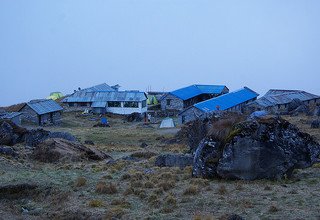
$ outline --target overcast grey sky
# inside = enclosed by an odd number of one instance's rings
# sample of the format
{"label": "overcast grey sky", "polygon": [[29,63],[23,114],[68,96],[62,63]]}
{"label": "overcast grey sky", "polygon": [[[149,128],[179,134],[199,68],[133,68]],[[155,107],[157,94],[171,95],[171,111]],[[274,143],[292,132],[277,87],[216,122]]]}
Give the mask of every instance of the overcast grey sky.
{"label": "overcast grey sky", "polygon": [[232,90],[247,86],[263,94],[270,88],[303,89],[320,95],[320,0],[314,0],[222,0],[112,0],[49,0],[0,0],[0,56],[1,94],[0,105],[7,105],[48,96],[51,91],[70,93],[76,88],[89,86],[105,82],[111,85],[119,83],[123,89],[139,89],[145,91],[149,85],[154,90],[171,90],[194,83],[209,84],[225,84]]}

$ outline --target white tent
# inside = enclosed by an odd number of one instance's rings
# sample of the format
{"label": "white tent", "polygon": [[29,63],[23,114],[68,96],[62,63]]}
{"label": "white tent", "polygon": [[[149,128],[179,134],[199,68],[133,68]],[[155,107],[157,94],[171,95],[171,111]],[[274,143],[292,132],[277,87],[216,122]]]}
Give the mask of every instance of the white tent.
{"label": "white tent", "polygon": [[175,127],[174,123],[172,118],[166,117],[168,118],[163,119],[161,123],[160,128],[170,128]]}

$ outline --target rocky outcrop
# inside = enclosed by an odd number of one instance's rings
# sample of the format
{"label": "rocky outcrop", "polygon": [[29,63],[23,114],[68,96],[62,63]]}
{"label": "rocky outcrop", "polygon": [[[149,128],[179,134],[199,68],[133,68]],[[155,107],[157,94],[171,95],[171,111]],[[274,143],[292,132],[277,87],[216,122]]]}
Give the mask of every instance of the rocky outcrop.
{"label": "rocky outcrop", "polygon": [[178,167],[183,168],[187,166],[191,166],[193,163],[193,158],[191,155],[181,154],[164,154],[162,155],[161,155],[156,158],[155,165],[161,167]]}
{"label": "rocky outcrop", "polygon": [[18,143],[24,143],[28,146],[32,146],[33,147],[39,143],[49,138],[61,138],[70,141],[76,141],[75,137],[69,133],[65,132],[53,132],[47,131],[43,129],[38,129],[28,130],[24,128],[20,127],[16,125],[10,121],[4,120],[0,120],[0,145],[3,145],[12,146]]}
{"label": "rocky outcrop", "polygon": [[228,134],[223,137],[218,138],[214,136],[205,139],[199,144],[194,158],[193,175],[207,178],[218,177],[229,179],[253,180],[256,179],[278,179],[287,176],[291,176],[294,169],[309,167],[319,160],[318,157],[320,153],[320,145],[309,135],[301,132],[293,125],[283,119],[275,118],[257,120],[242,122],[234,126]]}
{"label": "rocky outcrop", "polygon": [[3,155],[15,157],[18,155],[12,147],[6,146],[0,146],[0,155]]}
{"label": "rocky outcrop", "polygon": [[38,143],[42,142],[47,139],[52,138],[59,138],[74,142],[76,139],[74,136],[69,133],[65,132],[50,132],[43,129],[35,129],[27,132],[29,133],[25,134],[25,136],[24,138],[26,145],[35,147]]}
{"label": "rocky outcrop", "polygon": [[311,122],[311,128],[320,128],[320,120],[315,120]]}
{"label": "rocky outcrop", "polygon": [[6,120],[0,120],[0,145],[4,145],[11,146],[15,145],[15,144],[23,141],[23,139],[24,135],[28,132],[26,129],[19,127],[10,121]]}
{"label": "rocky outcrop", "polygon": [[46,140],[37,144],[31,156],[32,159],[42,162],[50,163],[59,162],[65,162],[87,160],[98,160],[111,159],[111,157],[101,151],[95,149],[89,148],[76,142],[72,142],[64,139],[54,138],[50,138]]}

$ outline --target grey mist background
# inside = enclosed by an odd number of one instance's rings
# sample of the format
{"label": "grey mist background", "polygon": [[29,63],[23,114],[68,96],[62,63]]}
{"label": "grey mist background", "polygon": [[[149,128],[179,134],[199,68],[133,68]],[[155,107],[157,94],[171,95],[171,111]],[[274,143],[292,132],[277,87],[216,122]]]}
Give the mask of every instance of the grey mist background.
{"label": "grey mist background", "polygon": [[79,87],[83,88],[105,82],[111,85],[120,84],[123,89],[138,89],[145,91],[148,86],[157,91],[170,90],[195,83],[210,84],[226,84],[232,91],[246,85],[263,95],[269,88],[302,89],[320,95],[320,0],[250,0],[217,1],[211,0],[86,0],[0,0],[0,60],[1,92],[0,105],[8,105],[48,96],[50,92],[57,91],[68,93]]}

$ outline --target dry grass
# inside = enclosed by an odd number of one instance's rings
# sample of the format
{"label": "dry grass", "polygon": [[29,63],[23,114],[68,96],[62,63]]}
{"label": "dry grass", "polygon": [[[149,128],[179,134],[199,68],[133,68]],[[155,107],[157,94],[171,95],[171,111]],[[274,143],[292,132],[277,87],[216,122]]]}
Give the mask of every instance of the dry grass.
{"label": "dry grass", "polygon": [[81,187],[86,185],[87,181],[85,177],[79,177],[75,180],[74,185],[76,187]]}
{"label": "dry grass", "polygon": [[190,195],[188,196],[192,195],[195,195],[199,193],[199,189],[198,186],[194,185],[192,185],[188,187],[184,190],[183,195]]}
{"label": "dry grass", "polygon": [[99,182],[96,186],[96,192],[102,194],[114,194],[118,192],[117,187],[112,183],[108,183],[108,184],[104,182]]}
{"label": "dry grass", "polygon": [[225,195],[227,192],[226,186],[224,185],[220,185],[217,190],[217,193],[221,195]]}
{"label": "dry grass", "polygon": [[113,206],[122,206],[120,207],[125,208],[127,209],[131,207],[130,201],[129,203],[125,198],[120,198],[122,199],[116,199],[112,200],[110,204]]}
{"label": "dry grass", "polygon": [[91,207],[102,207],[103,205],[103,201],[99,200],[91,200],[88,205]]}
{"label": "dry grass", "polygon": [[[317,215],[320,177],[318,172],[320,165],[312,168],[301,170],[295,173],[299,181],[284,182],[260,181],[245,182],[240,181],[209,180],[192,178],[192,166],[183,169],[173,168],[160,168],[154,166],[154,156],[137,162],[118,159],[136,153],[137,157],[146,158],[150,155],[144,153],[146,149],[140,148],[141,139],[148,140],[148,150],[157,154],[175,151],[183,152],[186,148],[186,144],[177,143],[168,145],[159,142],[160,130],[138,127],[130,123],[124,124],[116,119],[111,119],[112,128],[94,128],[90,127],[91,122],[87,119],[80,119],[76,122],[74,118],[69,122],[78,124],[70,127],[52,127],[48,129],[73,132],[80,141],[94,136],[95,148],[108,152],[115,160],[115,164],[107,164],[103,161],[99,162],[84,162],[80,164],[67,164],[58,168],[54,165],[43,166],[31,171],[27,168],[21,172],[16,169],[12,172],[6,168],[4,173],[0,177],[1,182],[15,181],[20,178],[25,181],[28,175],[45,185],[49,184],[54,188],[58,188],[70,194],[68,198],[61,197],[48,190],[50,200],[44,199],[40,196],[33,196],[32,200],[37,208],[42,208],[40,218],[54,210],[63,210],[69,205],[92,216],[99,216],[103,219],[142,219],[146,217],[154,219],[220,219],[226,213],[237,213],[246,219],[269,219],[273,217],[279,219],[285,218],[292,219],[302,218],[309,219]],[[87,177],[86,185],[78,184],[81,188],[75,189],[78,177]],[[281,212],[268,209],[273,204],[277,204],[276,210],[280,210],[277,206],[281,203]],[[15,209],[9,213],[20,213],[21,206],[12,205]],[[7,212],[6,203],[0,205],[1,211]],[[91,193],[96,189],[96,193]],[[15,200],[20,202],[25,200]]]}
{"label": "dry grass", "polygon": [[273,205],[271,206],[270,207],[268,211],[272,213],[278,212],[280,210],[277,206]]}
{"label": "dry grass", "polygon": [[157,187],[163,189],[165,191],[167,191],[173,189],[175,186],[175,182],[171,180],[165,180],[161,181],[158,185],[157,183]]}

